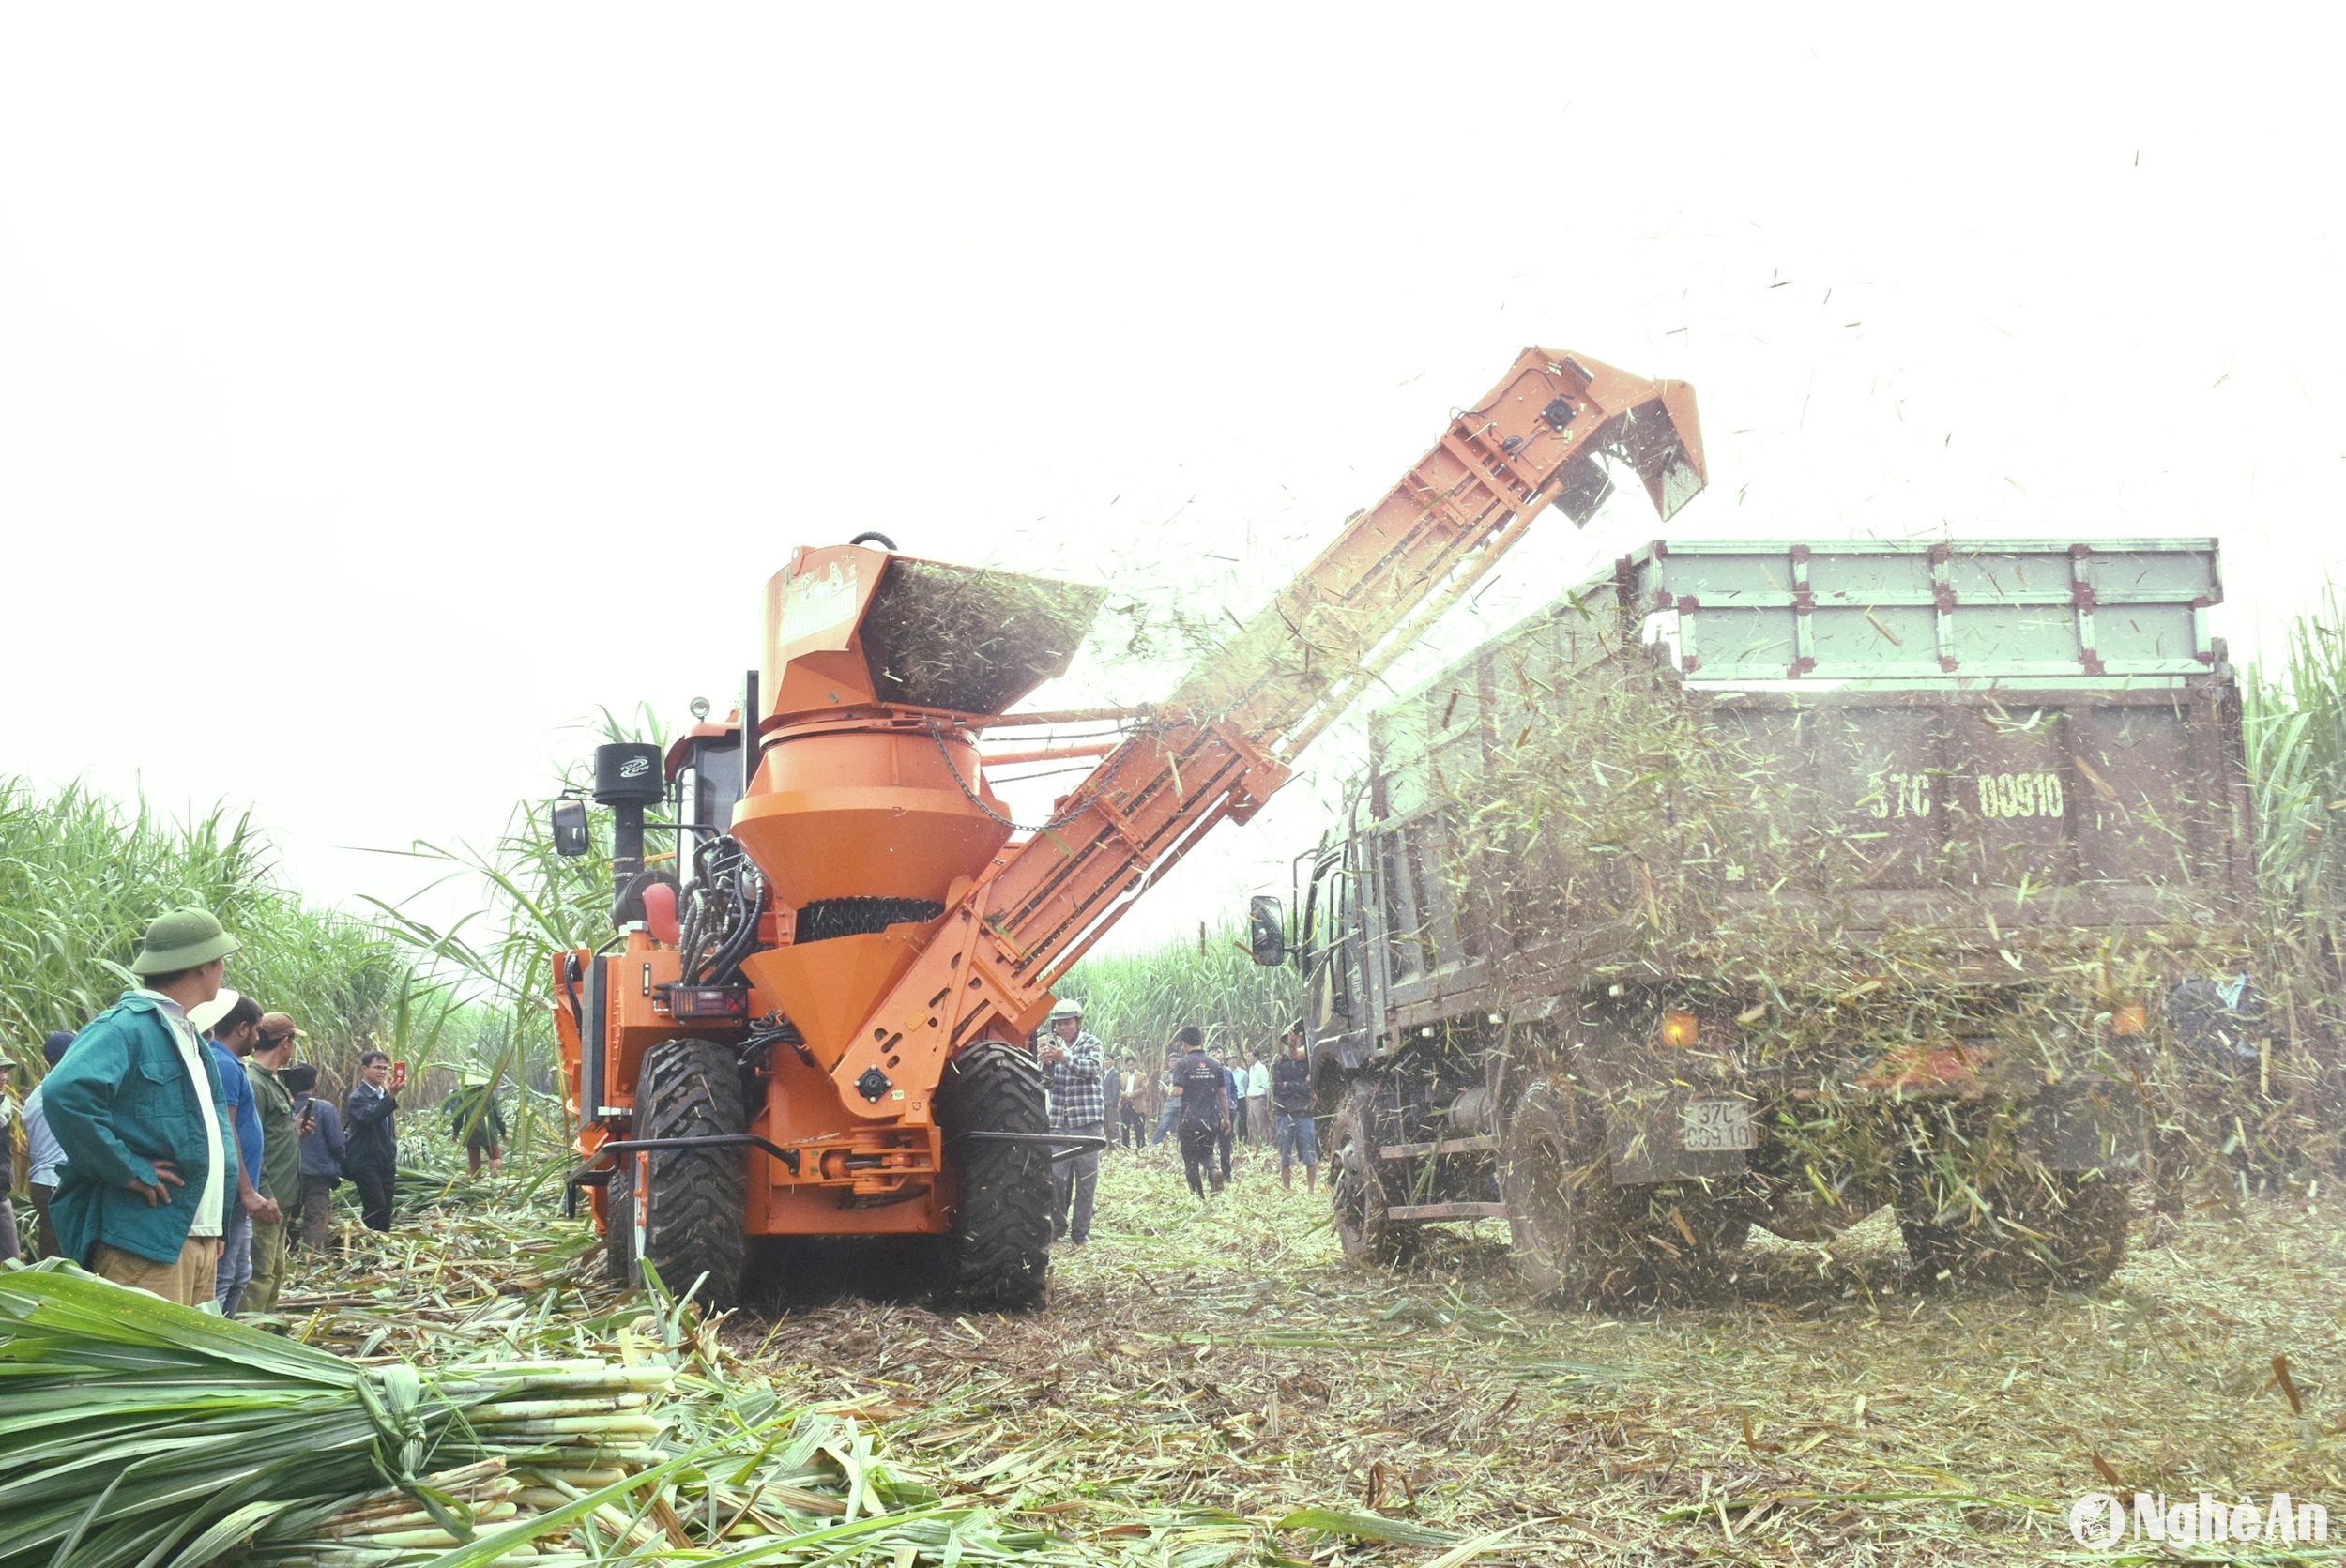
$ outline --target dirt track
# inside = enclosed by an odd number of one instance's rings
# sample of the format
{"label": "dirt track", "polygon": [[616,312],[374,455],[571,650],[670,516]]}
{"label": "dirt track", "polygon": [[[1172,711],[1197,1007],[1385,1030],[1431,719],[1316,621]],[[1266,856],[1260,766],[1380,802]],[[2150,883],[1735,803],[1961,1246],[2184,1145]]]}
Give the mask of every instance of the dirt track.
{"label": "dirt track", "polygon": [[[785,1392],[855,1404],[888,1419],[891,1443],[967,1499],[1040,1511],[1070,1537],[1133,1547],[1135,1560],[1248,1560],[1255,1528],[1302,1508],[1372,1510],[1470,1540],[1506,1530],[1474,1561],[1661,1561],[1700,1555],[1752,1561],[2031,1562],[2075,1549],[2061,1515],[2078,1493],[2124,1487],[2262,1498],[2282,1489],[2346,1514],[2338,1424],[2346,1400],[2336,1260],[2346,1217],[2334,1203],[2276,1200],[2135,1229],[2135,1254],[2108,1290],[2046,1299],[1912,1293],[1894,1228],[1880,1215],[1827,1253],[1760,1237],[1731,1292],[1669,1312],[1625,1317],[1543,1310],[1517,1290],[1499,1241],[1459,1233],[1407,1278],[1362,1274],[1342,1264],[1318,1201],[1284,1198],[1259,1161],[1244,1162],[1230,1195],[1201,1214],[1164,1155],[1109,1160],[1093,1244],[1057,1258],[1048,1309],[1025,1318],[945,1317],[915,1305],[841,1297],[731,1329]],[[1431,1544],[1368,1544],[1299,1529],[1277,1537],[1291,1558],[1424,1562],[1441,1553]],[[2275,1374],[2284,1355],[2301,1416]]]}

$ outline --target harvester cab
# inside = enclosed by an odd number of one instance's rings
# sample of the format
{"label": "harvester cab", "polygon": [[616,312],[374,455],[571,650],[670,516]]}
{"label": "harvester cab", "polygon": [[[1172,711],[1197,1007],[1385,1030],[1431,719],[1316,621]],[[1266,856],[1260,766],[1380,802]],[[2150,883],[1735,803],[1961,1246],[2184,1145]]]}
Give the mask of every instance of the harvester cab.
{"label": "harvester cab", "polygon": [[[616,1275],[632,1279],[638,1261],[721,1303],[738,1295],[755,1238],[886,1237],[927,1255],[925,1276],[967,1304],[1023,1307],[1041,1297],[1052,1159],[1075,1146],[1051,1132],[1030,1037],[1052,1007],[1051,988],[1161,872],[1222,819],[1244,821],[1286,781],[1296,755],[1445,607],[1468,591],[1549,503],[1586,522],[1608,488],[1607,459],[1634,468],[1666,515],[1702,483],[1690,388],[1641,380],[1564,353],[1531,349],[1375,508],[1355,515],[1312,564],[1162,703],[1147,708],[1010,712],[1070,664],[1104,591],[1037,575],[911,558],[876,538],[795,552],[765,591],[763,655],[738,716],[697,725],[666,753],[619,744],[597,752],[593,799],[610,812],[616,948],[555,955],[553,1004],[583,1162],[571,1181],[589,1192]],[[987,779],[989,763],[1099,758],[1048,822],[1021,830]],[[584,841],[583,808],[556,819],[556,840]],[[675,857],[646,857],[646,832],[675,831]],[[1042,732],[1043,743],[986,748],[1013,731]]]}

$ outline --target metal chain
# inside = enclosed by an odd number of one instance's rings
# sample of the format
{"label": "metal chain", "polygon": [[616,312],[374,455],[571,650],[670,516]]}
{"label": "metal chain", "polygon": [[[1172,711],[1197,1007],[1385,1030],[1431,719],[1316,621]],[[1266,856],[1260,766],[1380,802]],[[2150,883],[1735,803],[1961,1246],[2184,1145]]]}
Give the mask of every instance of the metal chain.
{"label": "metal chain", "polygon": [[1063,813],[1042,825],[1032,826],[1019,824],[991,807],[974,792],[963,778],[944,740],[941,726],[932,723],[928,727],[930,735],[949,772],[967,799],[987,817],[1014,832],[1034,833],[1051,831],[1072,820],[1085,809],[1083,802],[1072,805]]}

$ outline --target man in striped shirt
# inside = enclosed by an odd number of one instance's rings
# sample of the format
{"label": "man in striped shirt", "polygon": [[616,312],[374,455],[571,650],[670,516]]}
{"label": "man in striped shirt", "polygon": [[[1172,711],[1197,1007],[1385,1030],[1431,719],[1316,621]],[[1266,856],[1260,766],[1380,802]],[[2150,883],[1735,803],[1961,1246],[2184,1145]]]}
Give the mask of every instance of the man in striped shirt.
{"label": "man in striped shirt", "polygon": [[[1104,1053],[1102,1042],[1082,1028],[1082,1008],[1078,1002],[1066,1000],[1056,1003],[1038,1056],[1046,1071],[1051,1131],[1104,1139],[1105,1123]],[[1081,1154],[1054,1164],[1053,1236],[1078,1247],[1087,1243],[1093,1211],[1100,1157],[1097,1145]]]}

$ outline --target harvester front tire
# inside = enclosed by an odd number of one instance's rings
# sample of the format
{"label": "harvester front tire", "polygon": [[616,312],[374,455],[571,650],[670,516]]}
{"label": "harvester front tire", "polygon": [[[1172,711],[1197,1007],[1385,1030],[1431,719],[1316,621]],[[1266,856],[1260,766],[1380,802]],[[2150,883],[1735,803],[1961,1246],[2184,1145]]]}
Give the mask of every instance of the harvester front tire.
{"label": "harvester front tire", "polygon": [[1052,1170],[1048,1144],[956,1136],[972,1131],[1044,1134],[1049,1132],[1043,1072],[1028,1053],[1008,1043],[989,1040],[965,1050],[948,1062],[938,1088],[938,1112],[955,1178],[956,1198],[942,1242],[942,1294],[963,1305],[980,1310],[1020,1311],[1034,1307],[1044,1296],[1051,1236]]}
{"label": "harvester front tire", "polygon": [[1334,1231],[1347,1259],[1358,1266],[1389,1269],[1404,1268],[1413,1256],[1419,1238],[1414,1225],[1390,1218],[1391,1202],[1376,1136],[1372,1092],[1364,1086],[1350,1091],[1333,1120],[1330,1189]]}
{"label": "harvester front tire", "polygon": [[[739,1302],[748,1256],[746,1224],[748,1159],[743,1146],[649,1150],[651,1180],[644,1254],[668,1289],[681,1293],[701,1282],[695,1299],[710,1308],[726,1308]],[[672,1041],[647,1053],[637,1085],[634,1136],[645,1139],[739,1135],[747,1126],[739,1063],[730,1048],[702,1041]],[[610,1185],[608,1249],[634,1284],[631,1237],[637,1205],[631,1169],[622,1169]]]}

